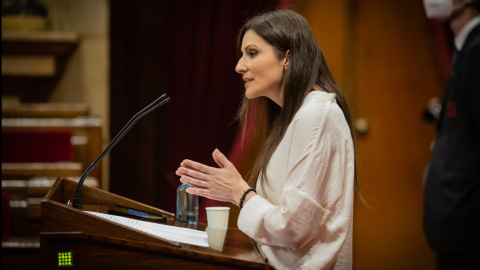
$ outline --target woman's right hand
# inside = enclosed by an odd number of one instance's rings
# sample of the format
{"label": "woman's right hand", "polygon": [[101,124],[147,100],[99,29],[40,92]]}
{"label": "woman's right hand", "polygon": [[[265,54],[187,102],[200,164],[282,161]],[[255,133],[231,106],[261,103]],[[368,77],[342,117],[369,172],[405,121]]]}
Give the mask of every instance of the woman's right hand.
{"label": "woman's right hand", "polygon": [[[182,162],[176,173],[180,178],[181,182],[192,186],[194,186],[185,190],[189,193],[215,200],[226,202],[230,202],[236,205],[239,205],[239,201],[243,194],[249,187],[235,167],[217,148],[212,154],[212,155],[219,168],[209,166],[187,159]],[[253,196],[249,195],[247,199]]]}

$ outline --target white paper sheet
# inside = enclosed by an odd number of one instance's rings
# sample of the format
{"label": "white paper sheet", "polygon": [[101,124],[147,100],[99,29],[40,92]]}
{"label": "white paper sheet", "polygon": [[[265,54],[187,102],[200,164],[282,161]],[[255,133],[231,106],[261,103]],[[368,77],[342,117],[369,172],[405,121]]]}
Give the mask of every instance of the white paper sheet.
{"label": "white paper sheet", "polygon": [[85,212],[110,221],[114,222],[159,238],[174,242],[188,244],[205,247],[209,247],[208,240],[208,236],[207,232],[201,231],[185,228],[166,225],[150,222],[144,221],[113,215],[89,211],[85,211]]}

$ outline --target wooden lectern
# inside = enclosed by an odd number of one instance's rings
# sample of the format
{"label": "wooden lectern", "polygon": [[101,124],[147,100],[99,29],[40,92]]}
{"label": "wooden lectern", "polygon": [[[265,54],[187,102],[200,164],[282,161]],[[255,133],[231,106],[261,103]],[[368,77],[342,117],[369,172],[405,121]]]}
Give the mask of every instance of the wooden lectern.
{"label": "wooden lectern", "polygon": [[[228,228],[222,249],[169,242],[92,215],[67,205],[68,201],[73,199],[78,182],[65,178],[59,177],[41,204],[42,219],[40,236],[42,263],[45,269],[83,268],[98,269],[269,269],[266,258],[254,242],[247,236],[237,229]],[[83,210],[105,213],[111,207],[119,205],[166,216],[168,220],[168,225],[179,226],[175,223],[174,214],[92,187],[83,186]],[[199,224],[196,230],[205,230],[205,224]]]}

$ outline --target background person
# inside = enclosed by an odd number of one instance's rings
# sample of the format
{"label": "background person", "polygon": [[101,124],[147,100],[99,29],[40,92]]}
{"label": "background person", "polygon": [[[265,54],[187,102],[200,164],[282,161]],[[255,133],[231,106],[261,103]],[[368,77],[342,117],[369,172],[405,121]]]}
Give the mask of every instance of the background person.
{"label": "background person", "polygon": [[428,17],[437,19],[448,18],[450,27],[455,37],[454,44],[457,51],[454,56],[451,74],[448,81],[442,103],[436,138],[426,177],[424,205],[424,224],[426,236],[430,246],[438,255],[439,269],[477,269],[480,265],[480,105],[480,0],[448,0],[436,1],[426,0],[424,3]]}

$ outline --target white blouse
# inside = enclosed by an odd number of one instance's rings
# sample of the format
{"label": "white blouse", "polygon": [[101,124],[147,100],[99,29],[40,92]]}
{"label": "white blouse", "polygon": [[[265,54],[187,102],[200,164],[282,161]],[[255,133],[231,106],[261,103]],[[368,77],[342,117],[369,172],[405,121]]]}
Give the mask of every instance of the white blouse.
{"label": "white blouse", "polygon": [[352,242],[354,187],[354,150],[349,128],[342,111],[336,102],[334,94],[318,91],[312,91],[307,96],[301,107],[288,127],[285,135],[272,157],[267,169],[268,184],[263,192],[258,180],[257,189],[258,195],[251,198],[244,206],[240,213],[238,220],[238,228],[259,243],[269,262],[275,269],[352,269]]}

